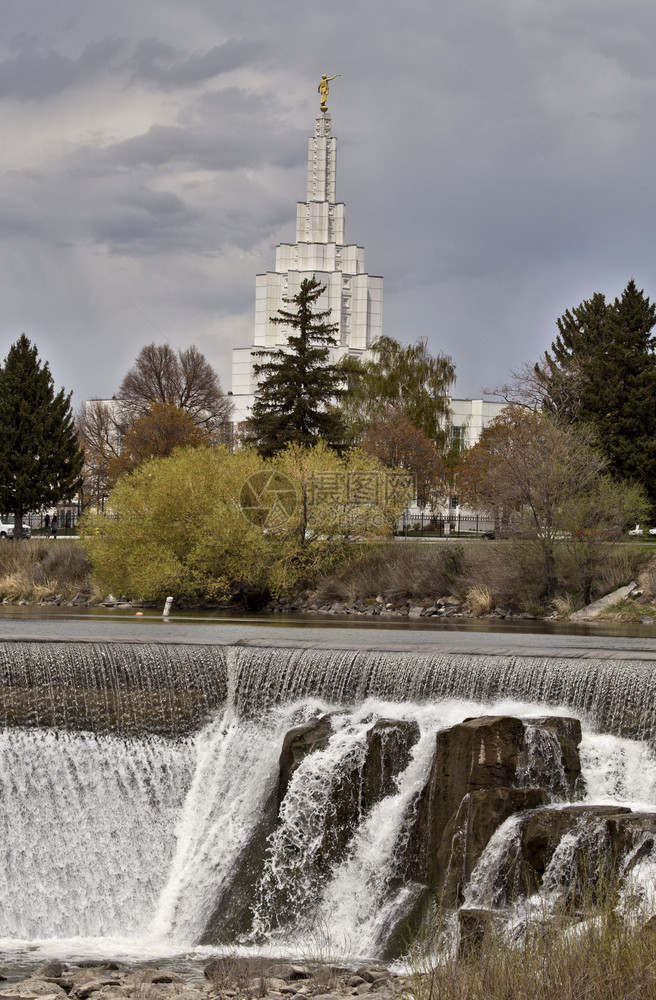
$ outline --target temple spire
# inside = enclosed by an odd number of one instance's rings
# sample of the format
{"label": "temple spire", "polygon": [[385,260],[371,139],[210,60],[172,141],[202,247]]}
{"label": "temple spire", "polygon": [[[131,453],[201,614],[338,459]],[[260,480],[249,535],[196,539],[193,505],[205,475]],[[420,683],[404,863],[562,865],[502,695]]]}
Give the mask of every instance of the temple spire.
{"label": "temple spire", "polygon": [[317,115],[315,122],[315,135],[308,140],[308,161],[307,202],[298,204],[297,213],[296,242],[344,244],[344,205],[336,203],[336,174],[337,140],[332,135],[332,119],[328,112]]}

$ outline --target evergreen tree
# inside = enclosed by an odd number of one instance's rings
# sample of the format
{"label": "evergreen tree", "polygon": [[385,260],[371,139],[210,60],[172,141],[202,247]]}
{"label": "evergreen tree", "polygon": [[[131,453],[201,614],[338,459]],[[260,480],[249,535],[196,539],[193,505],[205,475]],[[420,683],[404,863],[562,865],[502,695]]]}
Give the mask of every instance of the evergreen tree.
{"label": "evergreen tree", "polygon": [[326,322],[331,310],[314,311],[315,304],[326,288],[315,278],[302,280],[298,294],[283,302],[296,306],[296,311],[281,309],[271,322],[291,327],[287,348],[256,351],[256,356],[270,359],[254,365],[254,373],[262,377],[249,425],[261,456],[269,457],[293,443],[306,447],[323,440],[332,447],[340,449],[344,438],[343,418],[330,404],[342,395],[342,377],[338,367],[329,363],[329,347],[336,345],[335,333],[338,325]]}
{"label": "evergreen tree", "polygon": [[[604,296],[598,293],[558,320],[559,335],[536,372],[543,379],[547,404],[564,421],[588,423],[594,430],[599,444],[609,462],[608,469],[614,476],[628,478],[644,485],[652,502],[656,504],[656,357],[654,350],[656,339],[652,334],[656,319],[656,308],[631,279],[621,297],[607,304]],[[569,375],[578,385],[578,392],[570,394],[569,398],[576,401],[575,406],[559,406],[557,388]]]}
{"label": "evergreen tree", "polygon": [[25,514],[72,498],[79,488],[83,454],[78,444],[70,402],[71,394],[65,395],[63,388],[55,396],[53,380],[47,363],[39,360],[37,349],[24,334],[10,349],[0,374],[0,504],[4,510],[14,512],[15,538],[22,537],[22,522]]}

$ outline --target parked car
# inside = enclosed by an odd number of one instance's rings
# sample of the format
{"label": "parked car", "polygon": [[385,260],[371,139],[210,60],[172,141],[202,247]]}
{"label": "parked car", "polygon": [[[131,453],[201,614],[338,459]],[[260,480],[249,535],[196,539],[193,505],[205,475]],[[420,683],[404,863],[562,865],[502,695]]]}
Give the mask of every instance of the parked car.
{"label": "parked car", "polygon": [[520,529],[512,525],[501,525],[500,527],[483,532],[480,536],[483,539],[498,539],[519,538],[523,537]]}
{"label": "parked car", "polygon": [[651,535],[656,535],[656,527],[653,527],[649,529],[648,533]]}
{"label": "parked car", "polygon": [[629,536],[642,536],[644,532],[642,528],[637,523],[634,528],[628,531]]}
{"label": "parked car", "polygon": [[[10,538],[14,538],[14,524],[13,520],[11,521],[0,520],[0,539]],[[23,524],[23,537],[27,538],[31,538],[31,528],[28,524]]]}

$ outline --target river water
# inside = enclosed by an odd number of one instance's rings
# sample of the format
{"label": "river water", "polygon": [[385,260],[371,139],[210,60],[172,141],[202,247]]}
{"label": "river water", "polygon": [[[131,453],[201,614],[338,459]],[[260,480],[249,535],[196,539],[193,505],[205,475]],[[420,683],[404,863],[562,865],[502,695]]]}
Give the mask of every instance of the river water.
{"label": "river water", "polygon": [[[88,678],[89,688],[116,683],[122,695],[139,686],[139,648],[144,645],[144,685],[150,698],[153,671],[169,689],[201,684],[219,692],[194,731],[121,732],[30,725],[0,731],[0,832],[4,847],[0,865],[0,945],[6,974],[15,979],[43,959],[115,959],[129,965],[158,960],[195,973],[208,955],[240,952],[356,960],[379,956],[388,932],[408,901],[395,883],[395,868],[407,814],[429,770],[434,731],[480,714],[572,714],[573,704],[585,730],[581,750],[588,801],[656,811],[656,762],[652,740],[621,736],[622,711],[647,714],[651,734],[656,636],[648,625],[630,629],[538,623],[361,621],[307,618],[176,616],[167,621],[152,613],[48,611],[9,608],[0,610],[0,641],[13,684],[32,683],[60,699],[63,678]],[[359,823],[347,851],[327,876],[317,877],[312,832],[329,820],[332,788],[361,752],[368,730],[380,717],[416,721],[421,735],[395,791]],[[279,752],[286,731],[325,713],[332,713],[334,732],[324,752],[312,754],[299,769],[277,832],[269,838],[262,874],[238,913],[242,929],[221,944],[201,944],[217,911],[235,909],[235,875],[254,841],[277,777]],[[163,698],[162,713],[178,709]],[[27,649],[34,660],[17,661]]]}

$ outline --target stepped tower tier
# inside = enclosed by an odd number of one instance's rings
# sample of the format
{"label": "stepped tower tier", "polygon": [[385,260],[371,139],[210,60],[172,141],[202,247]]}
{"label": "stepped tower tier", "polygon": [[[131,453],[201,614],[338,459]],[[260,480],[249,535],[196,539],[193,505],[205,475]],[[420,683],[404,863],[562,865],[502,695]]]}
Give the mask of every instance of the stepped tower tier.
{"label": "stepped tower tier", "polygon": [[263,348],[284,348],[287,342],[288,328],[270,321],[284,305],[284,299],[297,295],[304,279],[314,277],[327,287],[317,304],[317,309],[331,309],[330,321],[337,324],[337,347],[330,349],[332,364],[347,353],[362,358],[382,333],[383,279],[365,273],[364,248],[345,242],[345,205],[336,201],[336,175],[337,141],[332,135],[332,121],[329,113],[323,111],[315,118],[315,132],[308,142],[307,200],[297,205],[296,242],[292,244],[282,243],[276,248],[275,270],[257,276],[254,339],[252,346],[233,349],[232,388],[236,422],[247,420],[257,392],[257,380],[253,371],[253,351]]}

